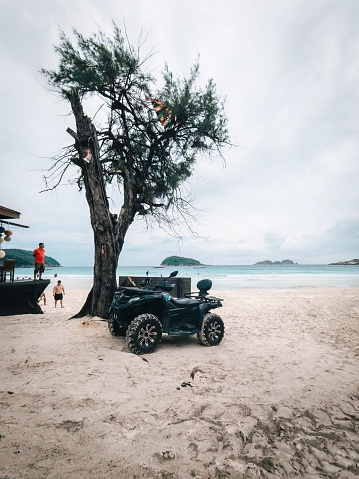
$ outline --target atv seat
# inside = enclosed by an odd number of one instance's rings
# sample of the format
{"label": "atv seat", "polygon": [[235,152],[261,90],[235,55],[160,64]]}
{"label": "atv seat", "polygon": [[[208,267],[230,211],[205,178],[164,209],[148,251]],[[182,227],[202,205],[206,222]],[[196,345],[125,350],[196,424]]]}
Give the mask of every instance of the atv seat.
{"label": "atv seat", "polygon": [[189,298],[181,298],[177,299],[172,297],[171,300],[172,303],[176,306],[181,307],[198,305],[199,304],[198,300]]}
{"label": "atv seat", "polygon": [[155,291],[147,290],[149,289],[144,289],[136,287],[120,287],[118,291],[119,292],[124,292],[126,295],[131,296],[139,296],[151,293],[156,293]]}

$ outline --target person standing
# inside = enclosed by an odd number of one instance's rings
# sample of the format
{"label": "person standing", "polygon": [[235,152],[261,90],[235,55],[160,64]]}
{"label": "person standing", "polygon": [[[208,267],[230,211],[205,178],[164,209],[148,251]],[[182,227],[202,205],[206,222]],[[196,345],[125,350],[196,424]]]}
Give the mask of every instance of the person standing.
{"label": "person standing", "polygon": [[55,304],[55,308],[57,305],[57,301],[60,301],[61,308],[63,308],[63,296],[65,293],[65,291],[63,285],[61,284],[61,280],[59,280],[53,289],[53,293]]}
{"label": "person standing", "polygon": [[46,304],[46,297],[45,292],[42,292],[42,293],[38,299],[37,303],[38,302],[39,304],[42,299],[43,301],[44,307]]}
{"label": "person standing", "polygon": [[45,254],[44,243],[39,243],[39,248],[37,248],[33,251],[34,261],[35,259],[34,276],[34,282],[36,279],[38,274],[39,276],[39,280],[43,279],[42,278],[42,275],[45,269]]}

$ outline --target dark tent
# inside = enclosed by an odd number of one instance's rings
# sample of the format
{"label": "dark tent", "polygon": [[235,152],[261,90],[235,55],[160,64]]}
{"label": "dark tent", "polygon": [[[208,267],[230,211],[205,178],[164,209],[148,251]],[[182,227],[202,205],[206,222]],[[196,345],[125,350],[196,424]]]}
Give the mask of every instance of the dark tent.
{"label": "dark tent", "polygon": [[46,288],[50,284],[50,280],[41,280],[37,281],[24,281],[6,282],[0,283],[0,316],[16,315],[21,314],[43,314],[43,311],[37,301],[41,294]]}

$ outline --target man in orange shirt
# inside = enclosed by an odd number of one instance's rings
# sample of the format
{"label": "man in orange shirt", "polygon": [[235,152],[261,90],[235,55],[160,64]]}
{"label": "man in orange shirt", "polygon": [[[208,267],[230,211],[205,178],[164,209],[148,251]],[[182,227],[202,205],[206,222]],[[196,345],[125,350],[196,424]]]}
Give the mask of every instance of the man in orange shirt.
{"label": "man in orange shirt", "polygon": [[39,248],[37,248],[33,251],[33,255],[35,260],[34,279],[35,282],[38,273],[39,276],[39,280],[43,279],[42,278],[42,275],[45,269],[45,254],[44,243],[39,243]]}

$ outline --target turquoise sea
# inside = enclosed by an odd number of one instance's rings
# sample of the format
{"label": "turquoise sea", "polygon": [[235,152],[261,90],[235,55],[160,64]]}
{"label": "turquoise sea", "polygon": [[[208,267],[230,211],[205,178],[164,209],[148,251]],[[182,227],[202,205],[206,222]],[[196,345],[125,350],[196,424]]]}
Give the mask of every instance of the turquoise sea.
{"label": "turquoise sea", "polygon": [[[192,290],[196,289],[197,282],[201,279],[208,278],[213,281],[213,290],[222,290],[242,288],[275,288],[334,287],[359,287],[359,266],[319,265],[233,265],[229,266],[213,265],[209,266],[189,267],[171,267],[157,268],[153,266],[120,266],[117,270],[118,276],[144,276],[148,270],[150,276],[167,277],[171,271],[178,270],[178,277],[191,277]],[[93,267],[59,267],[46,270],[43,279],[50,279],[53,285],[59,278],[68,289],[90,289],[92,284]],[[33,269],[27,268],[18,268],[15,272],[15,278],[33,278]]]}

